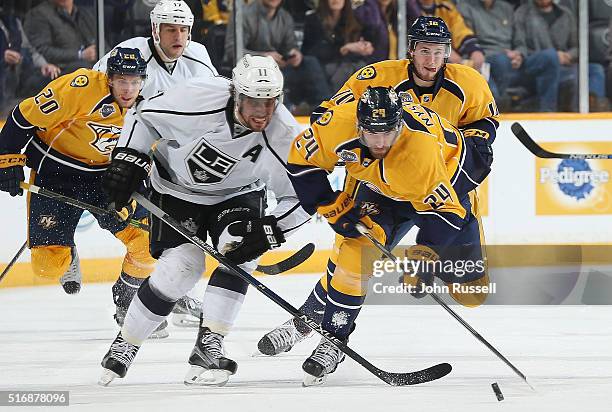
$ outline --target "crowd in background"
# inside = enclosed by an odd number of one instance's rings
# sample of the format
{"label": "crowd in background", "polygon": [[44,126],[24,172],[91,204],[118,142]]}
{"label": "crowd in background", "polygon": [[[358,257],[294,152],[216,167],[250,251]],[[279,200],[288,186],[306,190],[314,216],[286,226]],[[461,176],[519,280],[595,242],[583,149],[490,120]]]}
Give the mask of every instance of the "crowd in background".
{"label": "crowd in background", "polygon": [[[323,100],[328,99],[352,73],[366,64],[387,59],[404,58],[397,54],[398,35],[397,20],[398,1],[406,1],[408,26],[420,15],[433,15],[443,18],[451,30],[453,50],[448,62],[468,65],[479,71],[487,79],[502,112],[531,111],[577,111],[578,45],[577,0],[250,0],[244,7],[242,26],[245,52],[271,55],[283,71],[286,80],[285,103],[295,115],[306,115]],[[0,15],[0,96],[4,114],[20,99],[35,94],[52,79],[81,67],[92,67],[97,60],[96,0],[2,0]],[[612,1],[589,0],[589,100],[591,111],[607,111],[612,93],[612,50],[607,37],[612,25]],[[195,16],[192,39],[206,45],[212,60],[220,73],[229,74],[234,63],[234,26],[230,0],[187,0]],[[107,49],[126,39],[137,36],[150,37],[149,14],[156,0],[105,0],[105,40]]]}

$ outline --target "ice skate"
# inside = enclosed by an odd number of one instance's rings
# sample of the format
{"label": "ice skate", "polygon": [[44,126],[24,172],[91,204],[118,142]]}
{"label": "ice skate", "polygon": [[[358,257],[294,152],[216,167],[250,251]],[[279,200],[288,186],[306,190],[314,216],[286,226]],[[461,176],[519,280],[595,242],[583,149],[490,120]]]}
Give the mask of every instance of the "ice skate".
{"label": "ice skate", "polygon": [[199,327],[199,320],[201,312],[201,306],[202,302],[186,295],[177,301],[172,312],[172,322],[175,326],[184,327]]}
{"label": "ice skate", "polygon": [[201,327],[199,331],[195,347],[193,349],[188,361],[191,366],[185,377],[184,384],[189,385],[214,386],[222,386],[226,384],[230,376],[236,373],[237,367],[236,362],[226,357],[224,353],[223,336],[219,334],[212,332],[206,327]]}
{"label": "ice skate", "polygon": [[66,272],[60,279],[60,283],[62,287],[67,294],[76,294],[80,292],[82,280],[82,276],[80,268],[80,261],[75,247],[71,247],[71,253],[72,259],[70,264]]}
{"label": "ice skate", "polygon": [[343,361],[345,357],[344,353],[334,345],[324,338],[322,338],[320,342],[311,355],[303,363],[302,368],[305,373],[303,382],[303,386],[311,386],[323,384],[326,380],[328,375],[335,371],[339,363]]}
{"label": "ice skate", "polygon": [[111,345],[109,350],[104,357],[101,364],[104,369],[103,373],[98,382],[101,386],[106,386],[117,377],[122,378],[126,375],[127,371],[138,351],[139,347],[131,344],[123,339],[123,338],[120,332]]}
{"label": "ice skate", "polygon": [[[261,353],[265,355],[272,356],[291,350],[293,346],[311,336],[313,331],[309,328],[303,332],[298,329],[297,320],[295,319],[290,319],[266,334],[258,341],[258,348]],[[302,329],[308,328],[304,324]]]}

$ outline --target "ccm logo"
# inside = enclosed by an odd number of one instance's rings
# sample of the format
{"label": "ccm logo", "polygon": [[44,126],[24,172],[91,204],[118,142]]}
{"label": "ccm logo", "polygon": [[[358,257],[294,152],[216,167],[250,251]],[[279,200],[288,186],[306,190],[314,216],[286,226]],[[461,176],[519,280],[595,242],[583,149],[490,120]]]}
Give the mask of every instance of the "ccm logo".
{"label": "ccm logo", "polygon": [[114,160],[121,160],[130,163],[134,164],[139,167],[144,169],[149,174],[151,167],[149,162],[132,154],[129,154],[121,152],[115,156]]}

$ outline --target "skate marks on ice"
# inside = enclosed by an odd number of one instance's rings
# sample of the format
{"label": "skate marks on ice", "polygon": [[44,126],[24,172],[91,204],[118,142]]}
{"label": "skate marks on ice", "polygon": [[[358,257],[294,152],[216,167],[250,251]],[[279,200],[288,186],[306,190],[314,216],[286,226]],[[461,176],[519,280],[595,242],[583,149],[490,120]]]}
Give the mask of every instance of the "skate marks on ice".
{"label": "skate marks on ice", "polygon": [[[506,399],[500,403],[507,410],[577,410],[601,411],[609,409],[609,389],[612,384],[612,307],[490,307],[457,310],[524,371],[538,392],[534,393],[438,307],[366,306],[350,343],[378,366],[391,368],[400,367],[417,368],[443,359],[453,365],[453,372],[442,380],[408,388],[388,387],[350,360],[343,362],[322,387],[302,388],[301,364],[319,340],[312,338],[298,345],[290,352],[275,357],[251,358],[261,335],[285,320],[287,315],[255,293],[249,293],[235,330],[227,338],[227,350],[238,363],[238,373],[222,388],[191,388],[181,383],[188,367],[187,359],[195,341],[196,329],[170,327],[170,337],[166,340],[145,342],[127,376],[105,388],[96,384],[101,370],[100,361],[117,331],[113,318],[109,284],[86,284],[78,297],[67,297],[59,287],[15,288],[0,290],[0,310],[3,316],[0,338],[0,388],[26,390],[70,390],[70,404],[83,410],[102,411],[116,405],[131,410],[167,410],[180,408],[222,407],[226,410],[288,410],[294,411],[337,410],[374,411],[384,404],[386,410],[406,410],[407,406],[428,410],[453,406],[456,411],[491,411],[498,403],[489,385],[497,381]],[[299,304],[318,276],[265,279],[294,304]]]}

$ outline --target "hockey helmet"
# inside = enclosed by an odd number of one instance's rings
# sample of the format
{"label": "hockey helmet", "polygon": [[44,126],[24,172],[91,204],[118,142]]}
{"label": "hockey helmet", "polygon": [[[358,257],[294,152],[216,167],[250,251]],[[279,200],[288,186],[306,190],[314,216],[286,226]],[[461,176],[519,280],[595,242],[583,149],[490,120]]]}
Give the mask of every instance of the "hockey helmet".
{"label": "hockey helmet", "polygon": [[283,92],[283,76],[277,64],[271,56],[253,56],[246,54],[238,63],[232,71],[232,80],[236,101],[239,94],[254,98],[276,98],[281,99]]}
{"label": "hockey helmet", "polygon": [[160,40],[160,25],[164,23],[167,24],[171,24],[184,25],[189,27],[189,40],[191,37],[191,31],[194,21],[194,15],[185,1],[181,0],[177,0],[173,1],[169,0],[161,0],[150,13],[150,17],[152,30],[152,34],[155,44],[159,44]]}
{"label": "hockey helmet", "polygon": [[391,87],[369,87],[368,87],[359,100],[357,106],[357,119],[358,129],[374,133],[381,132],[387,132],[395,129],[399,129],[401,125],[403,108],[401,100],[394,89]]}
{"label": "hockey helmet", "polygon": [[451,34],[444,20],[438,17],[428,16],[419,16],[415,21],[408,31],[407,40],[408,52],[413,52],[418,42],[423,42],[441,44],[446,46],[445,55],[446,59],[450,56],[451,48]]}
{"label": "hockey helmet", "polygon": [[117,74],[126,75],[137,75],[146,78],[147,63],[143,57],[139,49],[135,48],[116,47],[110,54],[107,63],[107,75]]}

